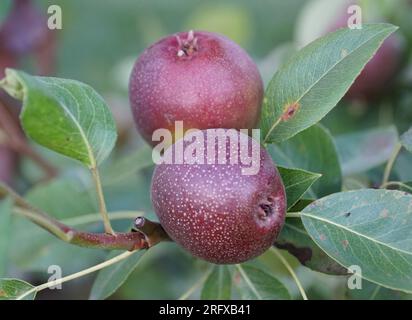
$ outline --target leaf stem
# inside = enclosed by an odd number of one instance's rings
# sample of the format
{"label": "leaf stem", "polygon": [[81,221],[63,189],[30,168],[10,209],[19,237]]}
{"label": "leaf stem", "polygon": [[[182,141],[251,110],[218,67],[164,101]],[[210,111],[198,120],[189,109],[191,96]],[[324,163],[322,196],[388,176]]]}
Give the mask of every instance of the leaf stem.
{"label": "leaf stem", "polygon": [[99,172],[97,166],[95,166],[90,169],[95,183],[97,194],[100,212],[103,220],[104,226],[106,233],[113,235],[116,235],[111,225],[109,217],[107,211],[102,185]]}
{"label": "leaf stem", "polygon": [[[72,244],[84,247],[105,249],[112,250],[127,250],[132,251],[151,247],[162,241],[171,240],[167,237],[166,239],[165,233],[160,224],[151,221],[147,219],[144,220],[152,226],[151,234],[147,235],[141,232],[137,232],[119,233],[115,236],[105,233],[90,233],[77,230],[49,216],[44,212],[39,209],[32,206],[6,185],[0,183],[0,196],[10,196],[15,205],[14,212],[30,220],[63,241]],[[156,228],[153,227],[155,224]]]}
{"label": "leaf stem", "polygon": [[390,158],[389,159],[385,168],[382,183],[380,187],[380,188],[388,182],[393,166],[402,148],[402,145],[399,141],[395,146]]}
{"label": "leaf stem", "polygon": [[149,244],[145,235],[139,232],[119,233],[115,236],[105,233],[92,233],[80,231],[66,225],[50,217],[42,215],[37,212],[28,209],[20,208],[15,208],[14,212],[22,216],[27,218],[52,234],[61,240],[68,243],[83,247],[104,249],[111,250],[127,250],[131,251],[139,249],[148,248]]}
{"label": "leaf stem", "polygon": [[308,300],[308,298],[304,289],[299,279],[293,269],[288,262],[279,251],[279,250],[273,247],[272,246],[270,250],[279,258],[279,259],[283,264],[287,270],[288,270],[295,282],[300,292],[303,299],[304,300]]}
{"label": "leaf stem", "polygon": [[409,186],[404,183],[396,181],[390,181],[383,184],[382,184],[381,188],[386,188],[392,186],[394,186],[401,187],[410,191],[411,193],[412,191],[412,187]]}
{"label": "leaf stem", "polygon": [[287,212],[286,214],[286,218],[301,218],[301,213],[299,212]]}
{"label": "leaf stem", "polygon": [[56,286],[74,279],[84,276],[102,269],[119,262],[131,256],[134,252],[127,251],[111,259],[99,264],[89,268],[62,278],[42,284],[33,288],[16,298],[16,300],[22,300],[27,296],[35,292],[38,292],[45,289]]}

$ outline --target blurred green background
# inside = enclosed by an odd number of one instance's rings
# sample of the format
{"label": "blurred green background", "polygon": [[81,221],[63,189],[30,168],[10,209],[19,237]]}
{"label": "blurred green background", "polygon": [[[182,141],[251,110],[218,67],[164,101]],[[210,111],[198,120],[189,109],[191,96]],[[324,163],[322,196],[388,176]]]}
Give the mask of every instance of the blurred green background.
{"label": "blurred green background", "polygon": [[183,30],[201,29],[223,33],[240,44],[256,59],[263,58],[278,44],[291,39],[294,31],[294,23],[304,0],[275,1],[271,0],[209,1],[157,0],[151,1],[137,0],[122,0],[118,1],[102,0],[74,0],[68,1],[59,0],[55,1],[37,1],[46,8],[50,4],[59,4],[63,11],[63,29],[60,36],[58,67],[58,76],[80,79],[91,84],[99,91],[114,90],[125,90],[130,65],[143,49],[163,36]]}

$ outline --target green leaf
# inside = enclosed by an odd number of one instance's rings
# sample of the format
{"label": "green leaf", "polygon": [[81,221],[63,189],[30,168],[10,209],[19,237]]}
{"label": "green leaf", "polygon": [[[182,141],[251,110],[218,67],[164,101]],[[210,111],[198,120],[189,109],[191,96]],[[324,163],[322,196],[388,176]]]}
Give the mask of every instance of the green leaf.
{"label": "green leaf", "polygon": [[294,137],[280,144],[272,144],[268,145],[268,150],[275,162],[279,165],[291,168],[301,168],[313,172],[320,173],[322,176],[313,184],[308,193],[311,197],[322,196],[341,190],[342,180],[340,165],[338,156],[334,142],[332,137],[327,129],[320,125],[315,125],[305,130]]}
{"label": "green leaf", "polygon": [[402,150],[398,156],[395,162],[394,167],[394,171],[399,178],[400,181],[412,181],[412,170],[410,170],[412,163],[412,154],[405,150]]}
{"label": "green leaf", "polygon": [[[140,250],[135,253],[131,256],[126,259],[104,269],[99,272],[94,282],[90,295],[90,299],[94,300],[98,300],[105,299],[109,297],[117,291],[139,264],[143,255],[146,250]],[[113,258],[119,254],[118,252],[111,252],[106,260]]]}
{"label": "green leaf", "polygon": [[[24,281],[16,279],[0,279],[0,300],[14,300],[26,292],[30,290],[35,287]],[[36,292],[34,292],[24,297],[23,301],[24,300],[34,300],[35,296],[36,296]]]}
{"label": "green leaf", "polygon": [[358,300],[412,300],[412,295],[406,294],[406,293],[389,289],[383,287],[368,281],[362,280],[362,289],[347,289],[347,297],[351,299]]}
{"label": "green leaf", "polygon": [[152,157],[152,149],[148,145],[144,145],[136,151],[131,153],[116,160],[106,168],[103,172],[102,180],[104,185],[114,184],[128,178],[133,175],[137,174],[138,171],[145,168],[153,166],[154,164]]}
{"label": "green leaf", "polygon": [[342,171],[344,176],[350,175],[363,172],[378,166],[388,161],[399,138],[396,128],[393,126],[385,128],[380,128],[342,135],[335,138],[338,152],[341,161]]}
{"label": "green leaf", "polygon": [[77,216],[81,216],[85,214],[98,212],[98,207],[96,201],[96,197],[93,189],[89,188],[89,182],[83,181],[73,176],[71,177],[65,177],[57,178],[46,183],[38,185],[28,191],[25,195],[25,199],[30,203],[58,219],[63,219],[72,218]]}
{"label": "green leaf", "polygon": [[201,297],[202,300],[230,300],[232,293],[232,277],[229,270],[227,266],[221,265],[223,266],[215,266],[210,274],[206,280],[202,290]]}
{"label": "green leaf", "polygon": [[247,265],[237,265],[243,284],[241,291],[242,298],[246,300],[290,300],[291,298],[289,293],[286,287],[277,279],[273,276],[266,272],[256,267]]}
{"label": "green leaf", "polygon": [[0,202],[0,277],[4,276],[6,272],[7,268],[8,261],[9,247],[11,232],[11,217],[13,205],[12,199],[7,198]]}
{"label": "green leaf", "polygon": [[298,212],[302,211],[305,207],[314,201],[316,200],[312,199],[302,198],[293,206],[287,211],[292,212]]}
{"label": "green leaf", "polygon": [[[106,255],[105,251],[80,247],[65,243],[57,239],[53,236],[43,229],[24,218],[15,216],[13,220],[12,229],[12,238],[10,252],[12,262],[24,270],[37,271],[43,271],[53,264],[63,265],[66,272],[71,273],[80,270],[98,262]],[[44,184],[38,185],[30,190],[25,196],[26,200],[35,206],[43,210],[57,219],[69,224],[69,220],[80,217],[86,214],[98,212],[94,192],[90,192],[89,186],[73,178],[62,177]],[[97,232],[101,231],[101,222],[94,225],[90,225],[88,230]]]}
{"label": "green leaf", "polygon": [[297,258],[301,264],[315,271],[335,275],[348,275],[347,269],[343,267],[325,253],[311,238],[305,229],[300,218],[287,218],[280,234],[275,243],[276,248],[287,250],[289,253]]}
{"label": "green leaf", "polygon": [[334,194],[316,201],[305,208],[302,212],[302,220],[307,231],[315,242],[330,256],[342,265],[348,268],[354,264],[361,268],[363,278],[386,287],[407,292],[412,292],[412,232],[412,196],[402,191],[366,189]]}
{"label": "green leaf", "polygon": [[401,136],[401,142],[404,147],[410,152],[412,153],[412,126],[410,129]]}
{"label": "green leaf", "polygon": [[303,195],[310,187],[322,175],[299,169],[291,169],[279,166],[278,169],[281,176],[284,184],[287,197],[287,209],[291,208]]}
{"label": "green leaf", "polygon": [[0,82],[0,86],[14,97],[23,101],[23,107],[20,117],[23,128],[27,135],[38,143],[54,151],[79,161],[89,167],[96,167],[109,155],[115,144],[117,136],[115,124],[113,117],[102,97],[95,92],[90,86],[74,80],[45,77],[32,76],[20,71],[6,69],[6,78]]}
{"label": "green leaf", "polygon": [[227,266],[223,265],[216,265],[206,280],[201,293],[201,300],[231,300],[231,287],[232,283],[231,274]]}
{"label": "green leaf", "polygon": [[316,40],[291,57],[289,61],[280,68],[269,84],[267,89],[262,112],[261,128],[264,142],[282,142],[318,122],[339,102],[366,64],[373,56],[384,40],[397,29],[394,25],[380,23],[382,24],[364,24],[362,29],[353,30],[346,28],[336,31]]}

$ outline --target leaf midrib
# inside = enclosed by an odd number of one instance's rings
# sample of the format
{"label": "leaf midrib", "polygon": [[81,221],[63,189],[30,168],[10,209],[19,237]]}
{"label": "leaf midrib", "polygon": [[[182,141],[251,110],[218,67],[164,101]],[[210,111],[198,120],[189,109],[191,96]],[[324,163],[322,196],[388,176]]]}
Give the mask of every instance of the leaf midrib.
{"label": "leaf midrib", "polygon": [[[89,155],[91,168],[95,168],[96,166],[96,160],[94,156],[92,147],[91,146],[83,129],[80,124],[69,109],[67,107],[64,103],[59,102],[58,104],[62,106],[62,108],[66,111],[69,116],[69,118],[73,121],[75,125],[78,129],[83,140],[85,144]],[[54,84],[69,93],[77,104],[79,104],[76,97],[69,90],[63,86],[57,83]]]}
{"label": "leaf midrib", "polygon": [[[307,178],[300,180],[299,181],[292,184],[289,184],[286,188],[285,186],[285,190],[289,190],[288,189],[296,186],[301,185],[305,183],[310,181],[313,185],[313,182],[320,178],[321,175],[315,175],[311,176],[308,176]],[[308,188],[307,189],[312,185],[310,184]]]}
{"label": "leaf midrib", "polygon": [[370,237],[366,235],[362,234],[343,225],[341,225],[330,220],[325,219],[315,215],[309,214],[303,211],[302,210],[301,215],[304,216],[330,224],[336,227],[341,228],[345,230],[362,238],[364,238],[375,243],[393,250],[407,255],[412,257],[412,253],[410,252],[405,251],[401,249],[390,246],[390,245],[373,238]]}
{"label": "leaf midrib", "polygon": [[[109,272],[104,281],[102,281],[100,285],[96,287],[96,291],[100,294],[92,297],[90,298],[95,298],[99,299],[100,297],[104,296],[103,300],[104,299],[109,296],[113,294],[116,290],[117,289],[113,290],[111,287],[109,291],[108,289],[107,291],[108,285],[113,278],[113,275],[126,264],[131,261],[132,256],[131,256],[127,259],[123,261],[125,263],[118,263],[114,265],[112,269],[107,272]],[[128,276],[140,263],[144,254],[145,253],[141,253],[139,258],[137,262],[133,265],[132,269],[128,271],[126,275],[126,280]],[[122,280],[121,283],[125,283],[125,280]],[[137,250],[135,254],[140,253]],[[106,293],[103,296],[102,293]]]}
{"label": "leaf midrib", "polygon": [[242,276],[247,284],[250,288],[251,290],[259,300],[263,300],[263,298],[259,293],[257,289],[253,284],[253,283],[247,275],[245,271],[240,264],[238,267]]}

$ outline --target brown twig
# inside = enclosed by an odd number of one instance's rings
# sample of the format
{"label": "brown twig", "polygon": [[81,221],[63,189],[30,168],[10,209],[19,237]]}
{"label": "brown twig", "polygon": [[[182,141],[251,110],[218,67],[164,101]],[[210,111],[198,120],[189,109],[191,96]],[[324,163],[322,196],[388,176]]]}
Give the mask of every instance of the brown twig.
{"label": "brown twig", "polygon": [[18,122],[15,118],[9,111],[6,103],[0,95],[0,126],[6,134],[8,138],[6,144],[9,148],[18,153],[26,156],[35,162],[45,173],[47,179],[51,179],[57,175],[57,169],[53,166],[36,152],[32,148],[28,143],[24,135]]}
{"label": "brown twig", "polygon": [[111,225],[110,220],[108,216],[102,185],[98,168],[96,167],[92,167],[91,170],[92,175],[96,186],[97,196],[99,205],[100,213],[101,214],[105,229],[106,233],[111,234],[109,235],[114,235],[116,234]]}
{"label": "brown twig", "polygon": [[164,230],[159,223],[156,223],[151,221],[144,217],[138,217],[135,219],[134,226],[134,230],[135,230],[142,233],[146,235],[149,245],[150,246],[151,246],[161,241],[171,241],[170,237],[167,234]]}
{"label": "brown twig", "polygon": [[60,222],[39,209],[34,207],[28,203],[20,196],[6,185],[0,183],[0,198],[8,196],[13,200],[16,207],[15,212],[25,217],[49,232],[58,238],[68,243],[83,247],[116,250],[128,250],[130,251],[152,247],[161,241],[168,240],[165,236],[164,230],[160,225],[149,220],[145,219],[146,223],[151,226],[157,225],[157,228],[150,229],[152,233],[148,234],[141,232],[116,233],[116,235],[112,235],[105,233],[90,233],[77,230]]}

